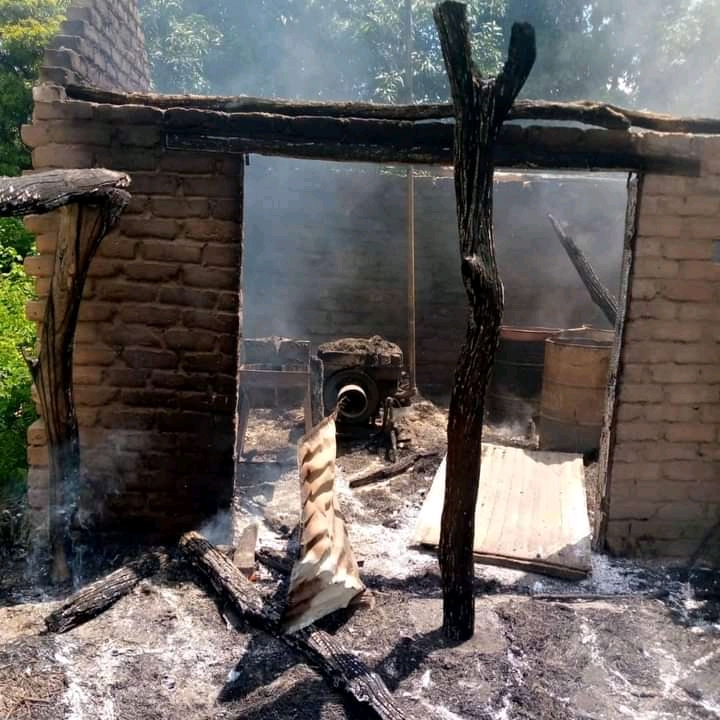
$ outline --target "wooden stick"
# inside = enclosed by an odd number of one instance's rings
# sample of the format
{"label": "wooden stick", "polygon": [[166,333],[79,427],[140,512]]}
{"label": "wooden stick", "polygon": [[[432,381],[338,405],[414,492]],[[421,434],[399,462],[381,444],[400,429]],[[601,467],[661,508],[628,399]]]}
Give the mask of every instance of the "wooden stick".
{"label": "wooden stick", "polygon": [[555,219],[553,215],[548,213],[548,217],[564,249],[586,288],[593,302],[598,306],[612,326],[615,327],[617,319],[618,307],[617,302],[602,283],[582,251],[564,229],[562,225]]}
{"label": "wooden stick", "polygon": [[367,718],[375,717],[384,720],[405,720],[411,718],[396,702],[378,675],[362,663],[331,636],[311,625],[293,634],[283,633],[280,628],[282,612],[263,598],[256,587],[244,577],[231,561],[210,544],[206,539],[196,532],[189,532],[181,537],[180,548],[184,555],[208,577],[219,596],[226,601],[250,624],[276,637],[289,647],[301,655],[326,678],[333,689],[339,689],[367,708]]}
{"label": "wooden stick", "polygon": [[406,471],[422,458],[437,457],[439,453],[435,452],[424,452],[422,453],[415,453],[404,458],[393,464],[367,470],[361,471],[351,476],[348,480],[348,484],[350,488],[356,488],[398,475]]}
{"label": "wooden stick", "polygon": [[106,576],[94,582],[67,598],[63,605],[45,618],[45,624],[48,631],[54,633],[64,633],[92,619],[110,607],[119,599],[130,592],[141,580],[155,574],[169,562],[168,554],[160,552],[151,552],[143,555],[137,560],[123,566]]}

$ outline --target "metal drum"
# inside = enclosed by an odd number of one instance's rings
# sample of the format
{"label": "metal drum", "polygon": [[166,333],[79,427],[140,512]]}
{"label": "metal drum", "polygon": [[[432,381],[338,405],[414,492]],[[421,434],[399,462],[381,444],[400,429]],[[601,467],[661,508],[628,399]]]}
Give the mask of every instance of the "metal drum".
{"label": "metal drum", "polygon": [[491,422],[502,422],[518,420],[525,421],[537,413],[542,386],[546,339],[561,331],[556,328],[501,326],[500,341],[495,357],[492,376],[486,396],[486,403],[488,418]]}
{"label": "metal drum", "polygon": [[539,440],[541,449],[569,452],[588,452],[598,449],[607,397],[607,388],[610,356],[614,339],[614,332],[587,328],[568,330],[548,338],[545,342],[544,372],[540,408]]}

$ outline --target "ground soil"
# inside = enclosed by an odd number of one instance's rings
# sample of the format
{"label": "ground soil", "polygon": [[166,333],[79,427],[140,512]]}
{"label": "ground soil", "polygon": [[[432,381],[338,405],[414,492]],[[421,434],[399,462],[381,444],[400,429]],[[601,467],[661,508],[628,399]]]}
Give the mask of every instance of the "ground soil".
{"label": "ground soil", "polygon": [[[410,546],[415,519],[440,458],[426,458],[404,475],[351,491],[344,482],[348,475],[383,459],[381,450],[367,450],[367,439],[341,445],[338,456],[340,501],[371,600],[345,616],[327,619],[326,628],[382,677],[410,718],[439,720],[476,719],[700,719],[720,717],[720,578],[709,570],[641,564],[594,555],[592,578],[571,583],[512,570],[477,565],[476,634],[466,644],[447,644],[441,636],[442,600],[435,556]],[[280,643],[258,631],[232,624],[199,577],[179,559],[93,620],[61,636],[43,634],[43,619],[59,601],[33,579],[25,558],[18,558],[0,581],[0,720],[235,720],[338,720],[367,718]],[[260,524],[260,544],[284,553],[298,514],[298,493],[293,443],[302,432],[302,412],[253,411],[233,517],[219,517],[200,529],[216,543],[228,542],[229,528],[254,520]],[[421,449],[443,451],[445,411],[420,402],[402,419],[408,452]],[[280,578],[274,571],[260,567],[257,587],[273,590]]]}

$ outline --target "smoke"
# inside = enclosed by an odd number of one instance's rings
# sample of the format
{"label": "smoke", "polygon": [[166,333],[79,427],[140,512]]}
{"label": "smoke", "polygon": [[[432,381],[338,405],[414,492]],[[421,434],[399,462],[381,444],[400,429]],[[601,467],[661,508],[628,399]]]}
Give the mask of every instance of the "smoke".
{"label": "smoke", "polygon": [[231,545],[233,532],[232,531],[232,513],[228,510],[221,510],[201,525],[198,532],[206,538],[211,543],[215,545]]}

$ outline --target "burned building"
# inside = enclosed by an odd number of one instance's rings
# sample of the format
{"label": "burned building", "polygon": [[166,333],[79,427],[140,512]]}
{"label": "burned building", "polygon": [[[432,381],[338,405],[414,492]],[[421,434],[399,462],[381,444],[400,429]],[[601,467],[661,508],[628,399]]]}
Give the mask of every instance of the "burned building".
{"label": "burned building", "polygon": [[[242,142],[203,143],[230,122],[220,107],[199,109],[148,94],[149,78],[135,2],[74,2],[58,36],[47,51],[34,97],[33,121],[21,130],[36,169],[106,167],[130,174],[132,202],[91,265],[76,334],[74,381],[83,461],[82,514],[107,536],[123,533],[146,539],[174,536],[229,504],[232,489],[239,346],[246,318],[252,333],[289,334],[320,342],[339,335],[383,335],[405,347],[408,341],[403,307],[407,297],[406,251],[402,239],[403,178],[369,169],[376,192],[362,199],[352,185],[364,181],[359,172],[344,174],[332,220],[346,236],[343,253],[332,253],[319,230],[290,228],[268,198],[246,213],[245,202],[255,191],[270,199],[278,184],[246,167],[246,156],[269,151],[270,143],[246,126]],[[601,535],[610,551],[684,557],[693,552],[720,514],[720,232],[720,135],[627,131],[626,145],[641,161],[637,166],[605,163],[604,170],[639,171],[641,178],[616,255],[624,271],[618,290],[622,320],[613,350],[600,467],[606,485]],[[430,176],[418,180],[418,213],[426,213],[417,244],[417,377],[420,388],[438,394],[449,383],[463,331],[464,297],[458,274],[456,233],[450,180]],[[38,256],[27,258],[26,269],[36,280],[38,299],[28,306],[28,317],[41,323],[52,266],[58,215],[29,217],[28,228],[37,234]],[[49,503],[46,441],[42,420],[28,432],[29,504],[40,519]],[[510,318],[544,289],[531,286],[522,300],[523,275],[507,283],[517,288],[517,308],[509,301]],[[576,131],[579,158],[585,144],[602,148],[604,130]],[[528,323],[599,321],[587,307],[577,316],[526,319]],[[313,195],[322,181],[301,169],[287,182],[305,185]],[[528,192],[523,179],[498,186],[498,208],[504,194]],[[513,152],[521,155],[532,129],[518,129]],[[662,159],[677,155],[693,161],[679,173]],[[261,231],[262,242],[243,240],[264,219],[274,224]],[[560,152],[554,169],[581,167]],[[450,158],[444,146],[433,156],[437,165]],[[264,282],[246,273],[264,268],[268,273]],[[553,301],[558,308],[569,305],[560,293]],[[316,292],[298,295],[294,282]],[[432,161],[424,154],[410,160],[418,164]],[[498,164],[514,166],[510,152]],[[352,213],[362,214],[364,225],[356,226]],[[359,150],[348,159],[371,159]],[[249,311],[247,288],[257,304]]]}

